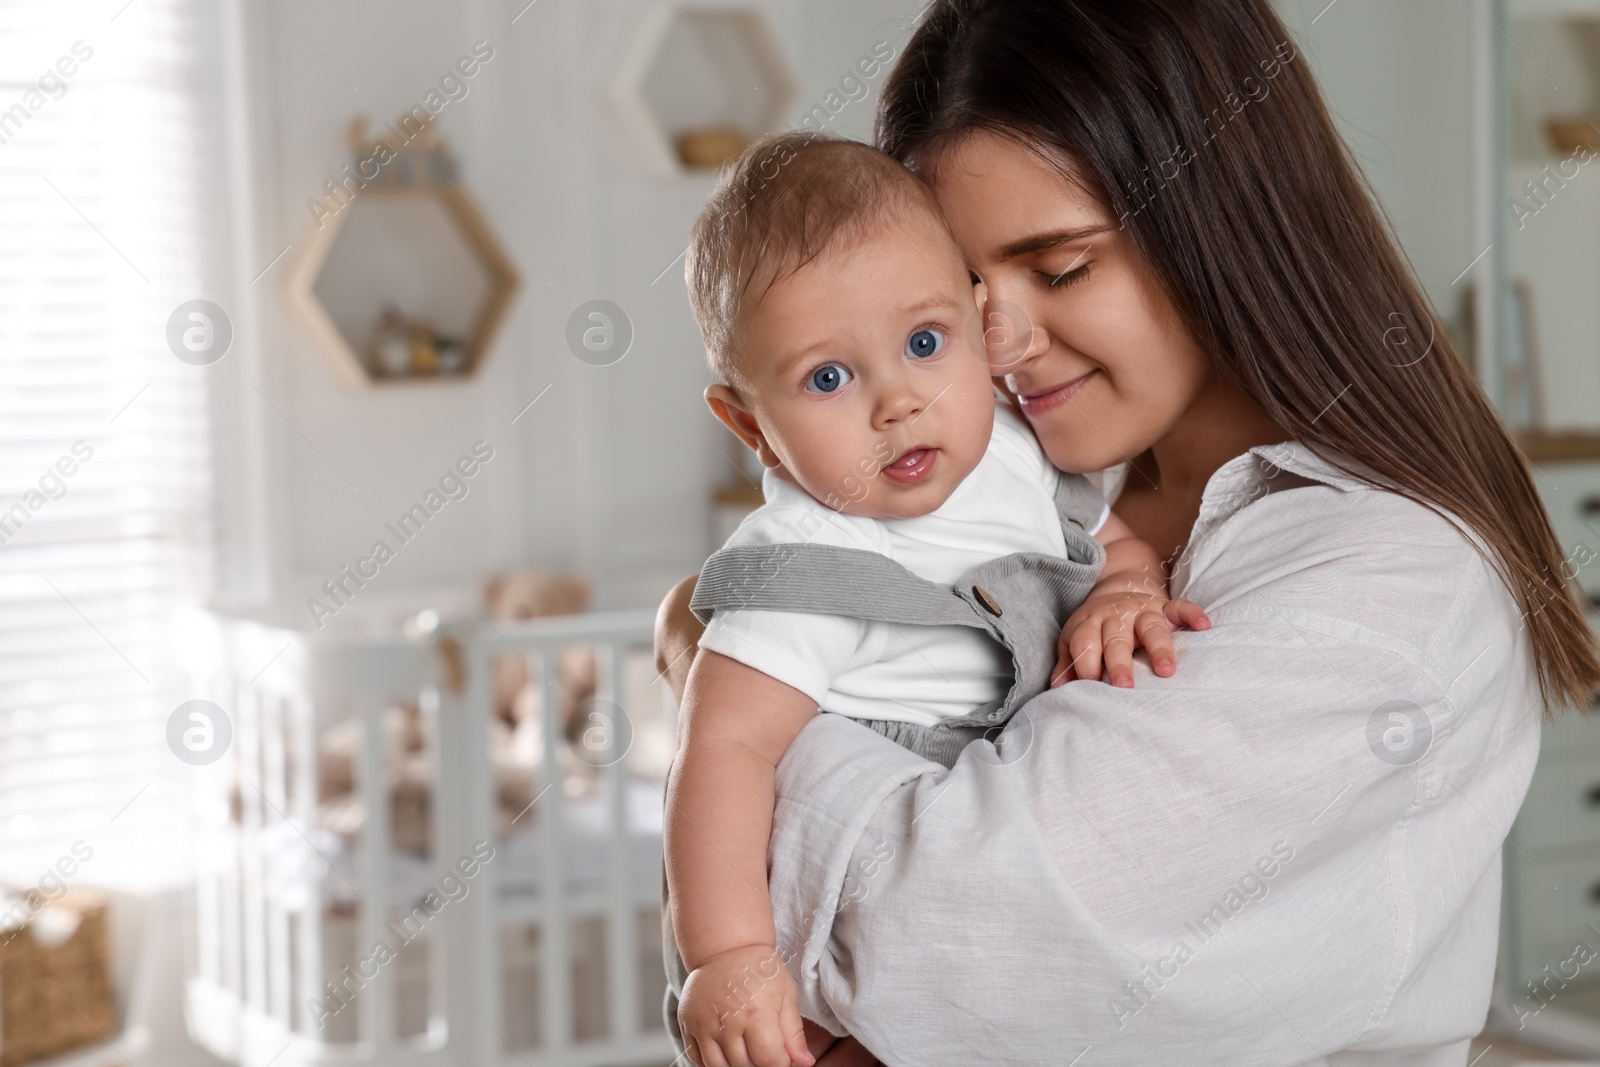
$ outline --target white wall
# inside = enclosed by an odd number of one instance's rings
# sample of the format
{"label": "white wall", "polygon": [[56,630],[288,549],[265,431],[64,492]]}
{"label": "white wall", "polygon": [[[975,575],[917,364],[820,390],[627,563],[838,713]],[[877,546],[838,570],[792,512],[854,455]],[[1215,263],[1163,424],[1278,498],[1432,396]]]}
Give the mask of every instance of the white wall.
{"label": "white wall", "polygon": [[1474,6],[1461,0],[1337,0],[1330,8],[1328,0],[1276,0],[1276,4],[1317,76],[1338,125],[1364,169],[1431,298],[1448,321],[1458,315],[1460,295],[1467,283],[1451,284],[1482,249],[1473,247],[1472,99]]}
{"label": "white wall", "polygon": [[[678,256],[710,180],[649,175],[604,102],[608,80],[648,0],[539,0],[510,23],[522,5],[488,0],[356,0],[343,4],[281,0],[275,5],[243,5],[255,235],[241,272],[253,276],[287,245],[291,252],[253,284],[243,277],[234,296],[241,309],[258,306],[258,346],[246,335],[235,358],[218,367],[229,482],[222,535],[263,562],[254,590],[297,605],[384,534],[382,523],[410,506],[477,439],[489,440],[497,452],[464,501],[450,504],[362,595],[372,600],[450,578],[471,595],[478,576],[501,567],[539,565],[580,569],[596,581],[601,604],[647,604],[710,550],[707,495],[727,477],[733,445],[704,410],[703,351],[685,300]],[[446,106],[439,124],[462,158],[464,184],[509,244],[523,283],[507,326],[479,376],[466,384],[362,390],[348,388],[283,307],[281,283],[314,224],[306,203],[346,160],[345,124],[359,112],[382,124],[417,102],[445,69],[480,39],[496,49],[465,99]],[[1336,0],[1279,0],[1284,14],[1436,303],[1452,317],[1459,292],[1449,284],[1472,258],[1470,161],[1471,7],[1453,0]],[[915,5],[889,0],[762,0],[801,79],[801,113],[815,103],[877,42],[903,43]],[[573,358],[564,341],[566,318],[579,303],[598,297],[618,302],[633,319],[634,347],[619,364],[596,369]],[[848,104],[832,128],[865,137],[872,113],[869,100]],[[234,591],[249,593],[248,568],[233,558]],[[546,385],[550,391],[513,425],[511,419]],[[245,463],[257,438],[264,442],[255,466]],[[255,495],[257,512],[236,503]]]}
{"label": "white wall", "polygon": [[[245,5],[256,206],[255,270],[289,244],[291,252],[237,299],[259,302],[259,348],[243,350],[222,373],[230,433],[249,437],[249,420],[259,420],[263,440],[259,518],[236,506],[223,520],[224,537],[238,544],[264,526],[261,592],[298,604],[383,535],[382,522],[409,507],[476,439],[488,440],[497,452],[463,502],[449,504],[374,582],[368,600],[449,578],[473,594],[476,575],[517,564],[576,568],[595,579],[602,604],[651,603],[670,581],[695,569],[709,550],[708,493],[727,478],[732,445],[705,410],[699,395],[709,380],[676,260],[711,182],[705,177],[662,179],[648,174],[604,101],[608,80],[645,6],[635,0],[539,0],[511,23],[522,5],[481,0],[367,0],[331,6],[311,0]],[[346,160],[345,127],[355,113],[383,124],[417,102],[448,66],[481,38],[496,49],[464,99],[445,106],[439,126],[463,160],[463,183],[510,245],[523,284],[506,329],[477,379],[450,385],[353,390],[343,382],[281,302],[282,280],[315,224],[306,203]],[[800,78],[800,111],[816,102],[875,41],[904,39],[903,5],[883,0],[770,1],[765,6]],[[576,305],[593,298],[612,299],[629,313],[636,333],[631,352],[618,364],[597,369],[577,361],[564,342],[567,318]],[[870,100],[841,111],[835,129],[860,136],[869,128]],[[511,419],[546,385],[550,391],[512,426]],[[224,477],[248,477],[241,460]],[[248,452],[225,441],[227,456]]]}

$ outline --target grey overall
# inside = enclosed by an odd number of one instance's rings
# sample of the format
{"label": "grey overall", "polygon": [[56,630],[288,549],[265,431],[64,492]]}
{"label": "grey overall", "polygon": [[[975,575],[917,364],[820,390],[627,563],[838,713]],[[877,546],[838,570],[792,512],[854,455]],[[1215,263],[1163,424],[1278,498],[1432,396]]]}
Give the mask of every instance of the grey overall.
{"label": "grey overall", "polygon": [[[1018,708],[1046,689],[1056,661],[1059,635],[1068,616],[1086,599],[1105,562],[1104,548],[1088,533],[1103,513],[1104,497],[1082,476],[1063,475],[1056,499],[1066,541],[1067,558],[1021,552],[984,562],[949,586],[927,581],[882,555],[868,551],[810,544],[737,546],[716,552],[704,565],[691,600],[691,611],[704,623],[718,610],[770,610],[838,615],[902,625],[960,625],[982,630],[1011,653],[1015,680],[1004,697],[930,727],[895,721],[853,719],[929,760],[950,767],[971,741],[996,735]],[[663,907],[663,938],[669,982],[665,1006],[667,1028],[681,1049],[676,996],[687,976],[675,946],[668,913]]]}

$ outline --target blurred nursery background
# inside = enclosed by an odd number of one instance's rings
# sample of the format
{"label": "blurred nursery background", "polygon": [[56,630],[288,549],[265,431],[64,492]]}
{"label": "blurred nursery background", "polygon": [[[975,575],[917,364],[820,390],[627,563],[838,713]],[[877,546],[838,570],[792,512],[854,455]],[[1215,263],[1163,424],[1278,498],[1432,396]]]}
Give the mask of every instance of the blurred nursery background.
{"label": "blurred nursery background", "polygon": [[[760,133],[801,126],[867,139],[877,92],[917,19],[917,0],[0,0],[0,807],[0,1065],[666,1065],[659,927],[662,787],[673,747],[674,711],[649,652],[653,607],[759,501],[758,478],[700,400],[709,376],[682,284],[684,241],[720,165]],[[1591,588],[1600,547],[1600,168],[1600,0],[1280,0],[1298,61],[1312,65],[1421,279],[1533,460],[1578,580]],[[1600,865],[1600,729],[1580,719],[1548,729],[1540,770],[1508,849],[1498,1000],[1477,1063],[1502,1064],[1599,1055]],[[1385,335],[1398,359],[1422,358],[1431,339]]]}

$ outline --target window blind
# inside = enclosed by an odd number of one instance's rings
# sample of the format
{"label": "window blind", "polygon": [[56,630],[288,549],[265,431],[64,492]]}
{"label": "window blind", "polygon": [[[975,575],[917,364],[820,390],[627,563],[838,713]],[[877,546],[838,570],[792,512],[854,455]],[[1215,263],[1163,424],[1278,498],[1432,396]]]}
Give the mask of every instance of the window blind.
{"label": "window blind", "polygon": [[178,304],[203,296],[210,261],[201,176],[216,170],[195,85],[197,40],[203,34],[192,0],[117,0],[103,4],[0,0],[0,879],[24,889],[79,840],[94,850],[77,877],[100,884],[181,871],[190,771],[166,749],[165,720],[187,696],[171,626],[177,612],[202,599],[211,581],[206,368],[181,363],[166,346],[166,321]]}

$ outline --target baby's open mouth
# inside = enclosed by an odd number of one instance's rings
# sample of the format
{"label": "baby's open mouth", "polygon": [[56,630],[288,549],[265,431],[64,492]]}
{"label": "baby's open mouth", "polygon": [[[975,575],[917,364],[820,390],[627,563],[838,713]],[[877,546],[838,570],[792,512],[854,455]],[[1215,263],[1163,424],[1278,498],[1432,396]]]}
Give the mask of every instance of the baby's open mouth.
{"label": "baby's open mouth", "polygon": [[939,455],[939,449],[927,446],[918,446],[905,452],[883,467],[881,473],[889,480],[900,485],[913,485],[925,480],[931,473]]}

